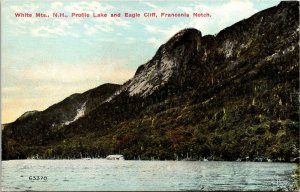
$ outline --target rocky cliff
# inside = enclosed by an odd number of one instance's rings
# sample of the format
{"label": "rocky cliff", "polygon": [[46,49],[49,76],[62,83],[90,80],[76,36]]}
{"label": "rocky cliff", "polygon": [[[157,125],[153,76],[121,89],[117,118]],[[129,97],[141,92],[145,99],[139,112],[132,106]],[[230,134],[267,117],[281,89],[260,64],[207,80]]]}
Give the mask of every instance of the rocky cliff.
{"label": "rocky cliff", "polygon": [[145,159],[196,159],[207,158],[217,160],[233,160],[240,159],[258,160],[271,159],[275,161],[289,161],[299,155],[299,22],[299,2],[282,2],[277,6],[264,10],[221,31],[215,36],[210,35],[204,36],[196,29],[184,29],[177,33],[159,49],[151,60],[138,68],[133,78],[121,85],[107,84],[81,94],[75,94],[41,112],[36,112],[24,115],[14,122],[5,126],[3,133],[3,159],[10,159],[32,157],[37,154],[43,158],[77,158],[83,156],[104,157],[109,154],[120,153],[128,159],[140,158]]}

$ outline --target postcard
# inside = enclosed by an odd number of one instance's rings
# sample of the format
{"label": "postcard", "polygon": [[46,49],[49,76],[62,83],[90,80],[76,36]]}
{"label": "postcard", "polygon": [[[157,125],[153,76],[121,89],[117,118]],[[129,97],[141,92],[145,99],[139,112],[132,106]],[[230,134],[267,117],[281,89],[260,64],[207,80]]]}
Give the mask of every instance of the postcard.
{"label": "postcard", "polygon": [[196,0],[53,0],[41,1],[1,0],[1,191],[228,191],[294,191],[300,189],[299,108],[299,1],[226,0],[222,1]]}

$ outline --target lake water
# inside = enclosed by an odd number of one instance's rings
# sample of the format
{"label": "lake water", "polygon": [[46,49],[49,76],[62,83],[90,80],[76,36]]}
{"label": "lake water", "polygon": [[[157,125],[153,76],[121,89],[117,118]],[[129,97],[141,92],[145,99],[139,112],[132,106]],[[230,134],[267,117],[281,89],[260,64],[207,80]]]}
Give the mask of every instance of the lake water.
{"label": "lake water", "polygon": [[[291,186],[293,181],[291,177],[292,172],[296,168],[296,164],[288,163],[246,162],[221,162],[211,161],[207,162],[195,161],[113,161],[101,159],[93,159],[91,160],[22,160],[2,161],[2,190],[9,191],[27,190],[54,191],[70,190],[73,191],[78,190],[82,191],[105,190],[191,190],[270,190],[287,189]],[[43,176],[42,180],[30,180],[29,176]]]}

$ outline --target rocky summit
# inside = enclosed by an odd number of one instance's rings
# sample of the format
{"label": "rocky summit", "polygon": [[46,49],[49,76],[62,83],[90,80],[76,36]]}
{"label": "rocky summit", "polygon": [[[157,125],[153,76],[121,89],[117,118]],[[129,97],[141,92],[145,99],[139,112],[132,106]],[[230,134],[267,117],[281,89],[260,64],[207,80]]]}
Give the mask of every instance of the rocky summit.
{"label": "rocky summit", "polygon": [[104,157],[110,154],[122,154],[127,159],[176,159],[199,160],[204,158],[212,160],[290,161],[299,156],[299,29],[299,2],[282,2],[278,5],[260,12],[221,31],[216,36],[210,35],[203,36],[197,29],[183,29],[160,47],[152,59],[138,68],[133,78],[121,85],[105,84],[81,94],[75,94],[43,111],[32,111],[26,113],[12,123],[6,124],[2,131],[2,159],[43,158],[61,158]]}

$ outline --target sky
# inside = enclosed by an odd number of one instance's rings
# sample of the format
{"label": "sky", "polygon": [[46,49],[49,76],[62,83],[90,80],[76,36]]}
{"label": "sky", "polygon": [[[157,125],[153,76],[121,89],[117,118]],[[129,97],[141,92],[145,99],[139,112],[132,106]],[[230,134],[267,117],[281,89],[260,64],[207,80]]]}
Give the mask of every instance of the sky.
{"label": "sky", "polygon": [[[41,111],[75,93],[81,93],[104,83],[115,83],[122,84],[133,76],[138,66],[147,62],[153,57],[157,49],[171,37],[180,30],[189,27],[197,28],[203,35],[210,34],[215,35],[221,30],[264,9],[277,5],[280,1],[265,1],[261,0],[251,1],[230,0],[226,1],[209,0],[205,1],[195,0],[145,0],[45,0],[1,0],[1,31],[2,35],[1,48],[1,112],[2,124],[14,121],[26,111],[37,110]],[[38,12],[46,13],[52,15],[53,12],[63,12],[69,16],[72,12],[81,13],[139,13],[152,12],[181,13],[186,12],[191,14],[195,12],[202,13],[209,13],[212,17],[194,18],[127,18],[123,17],[117,18],[34,18],[16,18],[14,13],[36,13]]]}

